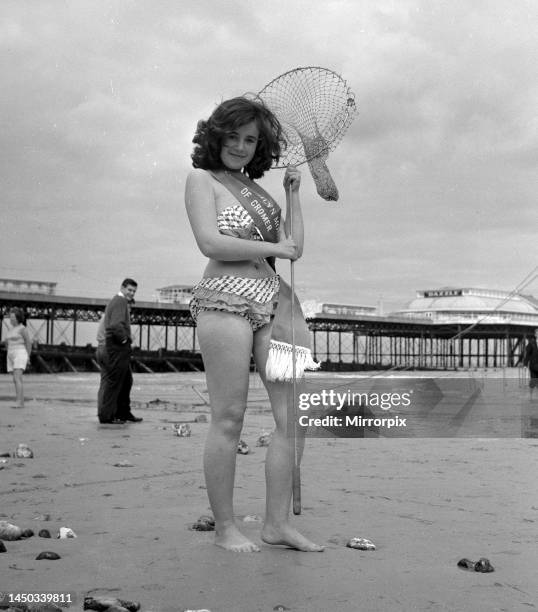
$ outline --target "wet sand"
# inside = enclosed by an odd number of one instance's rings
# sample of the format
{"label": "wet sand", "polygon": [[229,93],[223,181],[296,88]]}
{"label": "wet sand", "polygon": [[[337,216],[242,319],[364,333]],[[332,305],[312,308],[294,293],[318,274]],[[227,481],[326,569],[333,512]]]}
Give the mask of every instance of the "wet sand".
{"label": "wet sand", "polygon": [[[31,539],[5,543],[8,552],[0,555],[0,590],[11,592],[71,592],[78,600],[70,609],[79,610],[85,593],[104,594],[141,602],[141,611],[166,612],[207,609],[213,612],[263,612],[279,608],[306,612],[399,611],[513,611],[538,609],[536,570],[538,566],[538,438],[478,438],[360,439],[338,438],[308,439],[302,467],[302,514],[292,520],[306,535],[327,546],[325,552],[308,554],[263,544],[261,554],[233,554],[213,546],[213,534],[189,530],[189,525],[209,511],[202,473],[202,451],[208,424],[192,422],[197,415],[208,414],[203,374],[136,375],[132,393],[133,411],[145,421],[115,429],[98,428],[96,417],[97,374],[26,375],[25,376],[26,407],[22,410],[11,409],[13,385],[9,376],[0,376],[0,452],[13,452],[18,443],[27,443],[35,453],[34,459],[9,459],[0,466],[0,518],[36,532]],[[247,515],[264,516],[264,448],[254,446],[259,435],[273,427],[265,394],[254,376],[243,436],[252,452],[237,457],[236,512],[240,520]],[[490,389],[488,401],[500,408],[518,403],[538,418],[538,401],[531,405],[523,385],[499,385]],[[496,571],[487,575],[461,570],[455,565],[462,558],[488,557]],[[62,525],[74,529],[77,539],[44,539],[37,536],[39,529],[48,529],[54,536]],[[376,551],[357,551],[344,546],[351,537],[367,537],[377,545]],[[189,421],[193,435],[183,438],[173,435],[173,423]],[[258,522],[243,522],[245,532],[260,543]],[[57,551],[60,561],[34,560],[39,551]]]}

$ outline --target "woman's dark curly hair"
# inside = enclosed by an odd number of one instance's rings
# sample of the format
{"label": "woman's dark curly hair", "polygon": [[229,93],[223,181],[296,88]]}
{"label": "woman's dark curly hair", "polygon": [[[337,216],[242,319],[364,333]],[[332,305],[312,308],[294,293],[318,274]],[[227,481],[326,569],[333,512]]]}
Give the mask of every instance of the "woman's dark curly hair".
{"label": "woman's dark curly hair", "polygon": [[13,307],[9,310],[9,314],[13,314],[14,315],[16,319],[18,324],[25,324],[26,318],[24,312],[21,308],[17,307]]}
{"label": "woman's dark curly hair", "polygon": [[225,137],[231,132],[255,120],[259,130],[259,138],[254,157],[243,171],[252,179],[261,178],[279,158],[285,143],[280,123],[271,111],[258,99],[252,99],[242,96],[222,102],[214,111],[207,121],[199,120],[193,142],[196,146],[191,156],[193,167],[208,170],[216,170],[224,168],[220,157],[222,144]]}

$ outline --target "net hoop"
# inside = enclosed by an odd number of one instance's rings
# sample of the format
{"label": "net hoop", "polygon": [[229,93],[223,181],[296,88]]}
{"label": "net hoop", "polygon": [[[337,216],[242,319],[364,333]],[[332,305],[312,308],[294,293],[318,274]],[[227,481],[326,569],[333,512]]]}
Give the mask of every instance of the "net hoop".
{"label": "net hoop", "polygon": [[280,159],[273,167],[284,168],[290,165],[298,166],[317,157],[327,157],[329,152],[335,149],[355,117],[357,107],[354,95],[344,79],[334,71],[322,67],[313,66],[295,68],[280,75],[268,83],[257,95],[275,115],[281,123],[285,142]]}

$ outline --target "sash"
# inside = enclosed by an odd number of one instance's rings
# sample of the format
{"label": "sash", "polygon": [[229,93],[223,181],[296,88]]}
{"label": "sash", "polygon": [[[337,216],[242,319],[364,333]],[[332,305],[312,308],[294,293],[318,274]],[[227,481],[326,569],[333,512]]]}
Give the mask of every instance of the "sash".
{"label": "sash", "polygon": [[279,230],[281,209],[271,196],[247,177],[241,173],[235,174],[219,171],[210,171],[211,175],[228,189],[239,203],[245,208],[253,220],[257,229],[264,241],[275,243],[279,241]]}
{"label": "sash", "polygon": [[[303,378],[305,370],[317,370],[321,365],[313,360],[310,347],[310,334],[298,299],[286,282],[281,277],[277,306],[273,320],[270,343],[266,367],[266,376],[269,381],[293,382],[293,353],[295,348],[295,375],[297,379]],[[260,236],[267,242],[279,242],[280,208],[268,193],[243,175],[220,172],[210,172],[213,177],[226,187],[250,215]],[[292,299],[294,306],[293,324],[295,340],[295,347],[292,344]],[[268,257],[268,262],[274,268],[272,263]]]}

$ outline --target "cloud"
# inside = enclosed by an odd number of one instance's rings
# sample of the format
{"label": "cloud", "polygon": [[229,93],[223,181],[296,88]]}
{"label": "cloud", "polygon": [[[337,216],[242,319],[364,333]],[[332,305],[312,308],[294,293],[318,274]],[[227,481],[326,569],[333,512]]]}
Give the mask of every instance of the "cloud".
{"label": "cloud", "polygon": [[[0,98],[0,112],[9,119],[1,133],[2,209],[10,212],[10,232],[3,241],[5,277],[31,269],[27,276],[49,276],[56,269],[59,293],[108,294],[127,270],[141,282],[139,299],[153,295],[156,285],[196,281],[205,265],[191,235],[183,204],[184,181],[190,166],[191,140],[197,120],[208,116],[221,99],[260,89],[278,74],[296,66],[321,65],[341,72],[355,93],[360,113],[328,163],[341,195],[337,206],[321,202],[304,165],[302,194],[307,228],[305,255],[297,267],[306,298],[374,304],[380,294],[401,305],[413,297],[415,289],[438,283],[510,288],[534,265],[533,247],[538,86],[534,77],[538,48],[534,30],[538,6],[531,0],[446,3],[412,0],[378,2],[278,0],[269,4],[248,0],[166,2],[74,0],[66,4],[54,1],[2,3],[0,7],[0,64],[6,85]],[[271,171],[261,183],[282,202],[282,171]]]}

